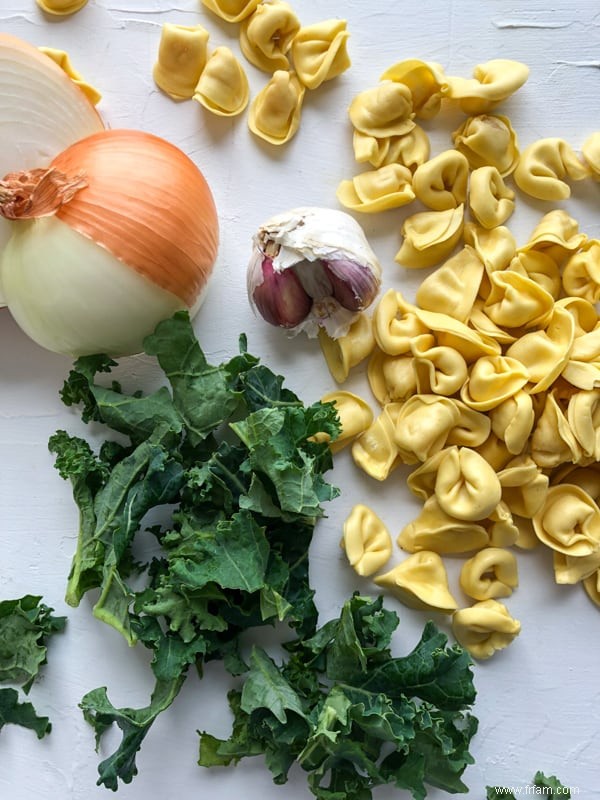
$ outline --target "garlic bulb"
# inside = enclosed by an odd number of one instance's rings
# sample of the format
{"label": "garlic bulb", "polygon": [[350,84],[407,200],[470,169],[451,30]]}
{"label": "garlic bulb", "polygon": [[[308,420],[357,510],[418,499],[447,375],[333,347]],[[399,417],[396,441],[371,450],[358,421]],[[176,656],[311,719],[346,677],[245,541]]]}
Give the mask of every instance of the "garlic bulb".
{"label": "garlic bulb", "polygon": [[299,207],[274,216],[261,226],[253,239],[253,252],[248,266],[247,279],[248,294],[251,305],[269,323],[286,329],[292,336],[304,330],[309,337],[315,337],[321,327],[334,339],[344,336],[357,316],[373,302],[381,285],[381,267],[359,224],[345,212],[332,209],[313,207]]}

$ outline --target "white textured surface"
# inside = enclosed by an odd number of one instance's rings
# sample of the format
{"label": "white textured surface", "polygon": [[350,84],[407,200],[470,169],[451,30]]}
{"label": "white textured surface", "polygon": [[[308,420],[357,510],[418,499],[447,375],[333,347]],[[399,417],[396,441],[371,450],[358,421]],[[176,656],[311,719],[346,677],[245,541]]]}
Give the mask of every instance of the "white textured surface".
{"label": "white textured surface", "polygon": [[[247,331],[250,350],[287,376],[289,385],[309,401],[334,388],[314,341],[290,341],[252,316],[245,297],[245,271],[252,232],[270,215],[295,205],[335,205],[337,182],[355,172],[346,109],[354,93],[374,85],[382,71],[397,60],[413,57],[440,62],[450,74],[469,76],[473,65],[500,56],[523,60],[531,66],[531,80],[505,106],[523,146],[542,136],[561,136],[577,147],[600,125],[600,12],[596,0],[515,3],[503,0],[402,3],[397,0],[294,0],[293,4],[304,24],[335,15],[347,17],[353,66],[343,77],[308,95],[299,135],[281,151],[262,145],[249,134],[244,116],[233,121],[213,118],[194,102],[174,104],[154,88],[151,75],[162,22],[206,25],[214,43],[237,48],[236,27],[222,24],[195,0],[91,0],[85,9],[67,20],[44,17],[33,0],[1,0],[0,29],[39,44],[68,50],[76,67],[104,93],[100,109],[111,127],[139,127],[171,139],[197,161],[213,188],[223,229],[217,274],[195,328],[210,359],[221,360],[235,353],[239,332]],[[106,796],[106,790],[95,787],[97,762],[92,733],[76,706],[84,692],[104,684],[116,705],[145,705],[152,683],[145,650],[130,650],[114,631],[91,618],[88,600],[72,611],[61,600],[76,536],[77,517],[68,486],[56,474],[45,444],[56,428],[83,431],[75,414],[63,407],[57,395],[70,361],[43,351],[25,338],[4,311],[0,316],[0,543],[0,597],[15,597],[26,592],[43,594],[46,602],[69,617],[68,631],[51,642],[50,661],[30,696],[40,711],[50,715],[55,729],[39,743],[31,732],[7,726],[0,736],[0,799],[25,800],[41,797],[79,800]],[[523,624],[523,634],[508,650],[475,669],[480,727],[472,749],[477,762],[464,773],[472,799],[483,800],[485,784],[525,786],[538,768],[558,775],[585,799],[598,797],[600,750],[600,615],[580,589],[554,586],[549,552],[518,554],[522,584],[508,605]],[[260,760],[242,762],[236,769],[206,771],[196,767],[198,727],[224,736],[229,731],[225,702],[228,680],[212,665],[202,683],[191,677],[173,707],[157,721],[138,756],[139,776],[118,794],[131,800],[175,800],[182,797],[310,798],[303,776],[294,771],[287,787],[276,787]],[[341,457],[331,478],[344,490],[317,531],[312,557],[312,576],[323,621],[331,617],[354,588],[372,592],[372,585],[353,577],[338,548],[341,522],[357,498],[373,505],[395,534],[418,508],[403,484],[403,472],[381,486],[359,474],[348,457]],[[402,214],[395,211],[360,219],[383,265],[385,287],[400,286],[410,297],[421,275],[403,273],[394,262]],[[576,185],[573,198],[566,204],[589,236],[600,237],[600,185]],[[509,225],[521,244],[548,205],[522,200]],[[396,644],[400,653],[412,647],[424,623],[423,616],[397,606],[402,619]],[[147,384],[156,376],[153,366],[141,358],[126,362],[125,385]],[[457,120],[444,115],[428,125],[436,152],[446,147]],[[265,76],[248,66],[253,92],[261,87]],[[363,376],[356,376],[348,386],[367,392]],[[384,788],[376,798],[404,797],[403,793]],[[446,796],[432,788],[431,800]]]}

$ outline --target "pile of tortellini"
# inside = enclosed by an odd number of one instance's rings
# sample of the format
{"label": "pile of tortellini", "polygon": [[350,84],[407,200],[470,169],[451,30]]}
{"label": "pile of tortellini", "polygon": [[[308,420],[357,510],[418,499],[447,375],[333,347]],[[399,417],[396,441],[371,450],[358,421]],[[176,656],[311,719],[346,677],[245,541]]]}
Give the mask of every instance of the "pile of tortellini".
{"label": "pile of tortellini", "polygon": [[[356,162],[374,167],[341,182],[336,192],[341,204],[356,212],[373,213],[406,205],[417,199],[427,210],[410,215],[402,225],[402,245],[394,260],[409,268],[431,267],[448,257],[463,235],[465,212],[469,209],[473,220],[487,230],[503,225],[515,209],[515,191],[506,183],[509,175],[523,193],[540,200],[557,201],[569,198],[571,190],[568,182],[600,177],[600,133],[596,133],[585,142],[579,155],[566,141],[556,137],[539,139],[520,152],[517,136],[508,117],[491,112],[526,82],[530,71],[525,64],[507,59],[497,59],[476,66],[471,79],[448,76],[439,64],[412,59],[397,63],[384,72],[378,85],[359,93],[350,104],[349,115],[353,128],[353,147]],[[430,158],[430,138],[416,120],[428,120],[438,114],[444,103],[460,108],[468,117],[452,135],[453,147]]]}
{"label": "pile of tortellini", "polygon": [[[465,245],[421,282],[413,304],[394,288],[381,295],[371,317],[363,313],[345,336],[335,340],[322,331],[319,341],[332,375],[341,385],[355,365],[367,359],[367,378],[380,407],[377,414],[363,398],[339,389],[322,399],[336,404],[342,427],[341,437],[332,445],[336,451],[349,444],[355,464],[375,480],[384,481],[401,464],[415,466],[406,483],[413,494],[423,502],[422,512],[399,532],[398,546],[411,555],[373,580],[410,605],[451,614],[455,636],[476,658],[486,658],[512,641],[521,627],[499,600],[510,595],[519,580],[512,546],[529,549],[541,543],[553,550],[555,580],[562,585],[581,582],[591,599],[600,606],[600,321],[596,304],[600,299],[600,241],[586,236],[566,210],[556,209],[544,214],[526,242],[520,246],[505,225],[489,229],[471,221],[464,226]],[[360,575],[378,574],[392,556],[391,536],[373,510],[359,505],[346,520],[343,543],[349,561]],[[476,603],[462,609],[448,588],[447,574],[441,555],[471,556],[461,569],[460,588]]]}
{"label": "pile of tortellini", "polygon": [[[303,27],[291,6],[283,0],[202,0],[204,6],[225,21],[239,24],[239,45],[246,60],[272,77],[250,103],[248,125],[254,135],[274,145],[281,145],[291,140],[298,130],[306,91],[316,89],[323,83],[343,73],[351,64],[346,47],[349,34],[344,20],[329,19]],[[250,89],[245,69],[229,47],[220,46],[208,53],[209,32],[200,25],[188,26],[165,24],[162,29],[158,58],[153,71],[155,82],[162,90],[177,100],[193,98],[214,114],[230,117],[243,113],[250,101]]]}

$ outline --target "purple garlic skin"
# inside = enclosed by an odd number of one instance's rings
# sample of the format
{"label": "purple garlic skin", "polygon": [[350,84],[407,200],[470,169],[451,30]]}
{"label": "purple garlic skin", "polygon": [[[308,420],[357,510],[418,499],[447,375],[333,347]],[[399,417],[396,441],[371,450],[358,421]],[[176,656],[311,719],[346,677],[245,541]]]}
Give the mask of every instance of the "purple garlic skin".
{"label": "purple garlic skin", "polygon": [[262,261],[261,268],[263,278],[262,282],[253,289],[252,298],[254,304],[261,315],[266,321],[273,325],[285,328],[293,328],[305,320],[312,307],[312,300],[304,290],[294,271],[290,269],[278,272],[274,269],[272,259],[265,255]]}
{"label": "purple garlic skin", "polygon": [[371,269],[346,259],[338,259],[323,262],[328,277],[332,287],[332,294],[341,306],[351,311],[358,312],[362,311],[372,303],[378,292],[380,283]]}

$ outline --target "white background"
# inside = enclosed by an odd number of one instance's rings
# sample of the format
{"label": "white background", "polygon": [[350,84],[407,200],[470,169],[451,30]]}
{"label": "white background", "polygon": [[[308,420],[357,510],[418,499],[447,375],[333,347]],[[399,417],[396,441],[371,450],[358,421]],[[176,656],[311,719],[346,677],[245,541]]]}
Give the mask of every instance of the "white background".
{"label": "white background", "polygon": [[[209,359],[220,361],[235,353],[239,332],[247,331],[250,350],[287,377],[288,385],[310,401],[335,388],[314,341],[289,339],[253,316],[246,301],[245,272],[253,230],[271,214],[298,205],[338,206],[334,192],[339,181],[359,171],[353,161],[347,108],[354,94],[375,84],[383,71],[397,60],[416,58],[440,62],[449,74],[469,76],[474,65],[498,57],[518,58],[531,66],[530,82],[501,109],[511,118],[522,146],[542,136],[561,136],[577,148],[592,131],[600,129],[600,11],[596,0],[557,3],[486,0],[400,2],[396,0],[295,0],[294,7],[304,25],[332,15],[347,18],[353,67],[343,76],[307,96],[300,132],[286,148],[272,148],[252,137],[244,115],[232,121],[215,118],[194,102],[175,104],[157,90],[151,78],[162,23],[203,24],[211,31],[211,45],[226,44],[238,53],[237,27],[220,22],[195,0],[93,0],[72,18],[54,19],[41,13],[33,0],[1,0],[0,28],[34,43],[68,50],[76,67],[104,93],[99,109],[110,127],[139,127],[166,137],[186,151],[203,170],[213,190],[220,215],[222,241],[214,281],[195,327]],[[5,599],[36,592],[69,619],[66,633],[52,640],[48,664],[30,696],[40,712],[52,717],[52,735],[38,742],[32,732],[7,726],[0,735],[0,799],[25,800],[41,797],[80,800],[106,796],[106,789],[95,787],[97,761],[92,732],[76,706],[85,691],[105,684],[115,705],[145,706],[152,684],[147,651],[128,648],[116,633],[93,618],[88,598],[76,610],[65,607],[62,597],[76,538],[77,516],[68,485],[59,478],[47,449],[47,438],[58,428],[93,436],[59,400],[58,393],[71,361],[44,351],[26,339],[5,311],[0,316],[0,596]],[[550,553],[539,550],[518,555],[522,584],[507,604],[522,624],[522,635],[510,648],[475,668],[480,728],[472,747],[477,762],[464,773],[471,799],[483,800],[485,784],[525,786],[538,768],[557,775],[583,798],[599,797],[600,729],[600,612],[579,588],[554,585]],[[287,788],[275,786],[260,759],[249,760],[232,769],[206,771],[196,766],[199,728],[224,736],[230,731],[225,696],[230,680],[211,664],[202,682],[191,676],[175,704],[155,723],[138,757],[139,775],[130,786],[120,786],[119,795],[130,800],[174,800],[181,797],[310,798],[303,774],[293,771]],[[402,469],[381,486],[361,474],[344,452],[330,477],[343,491],[318,527],[310,559],[322,622],[332,617],[354,589],[372,593],[374,586],[352,574],[338,545],[343,520],[356,500],[370,504],[386,521],[394,536],[419,508],[407,491]],[[400,244],[401,210],[360,218],[383,265],[385,288],[398,287],[411,297],[422,274],[406,273],[392,259]],[[577,185],[567,207],[589,236],[600,237],[599,184]],[[508,223],[520,243],[524,243],[540,215],[552,207],[520,198],[517,212]],[[412,648],[426,617],[389,600],[402,619],[395,645],[399,654]],[[459,118],[445,113],[426,125],[436,153],[447,148]],[[137,357],[123,363],[125,386],[147,385],[157,373],[149,360]],[[364,376],[358,372],[347,385],[371,400]],[[266,76],[247,65],[253,93],[263,86]],[[387,787],[374,793],[379,800],[408,796]],[[108,735],[100,755],[106,756],[115,740]],[[437,800],[446,794],[432,789],[428,797]],[[454,581],[459,559],[449,566]]]}

